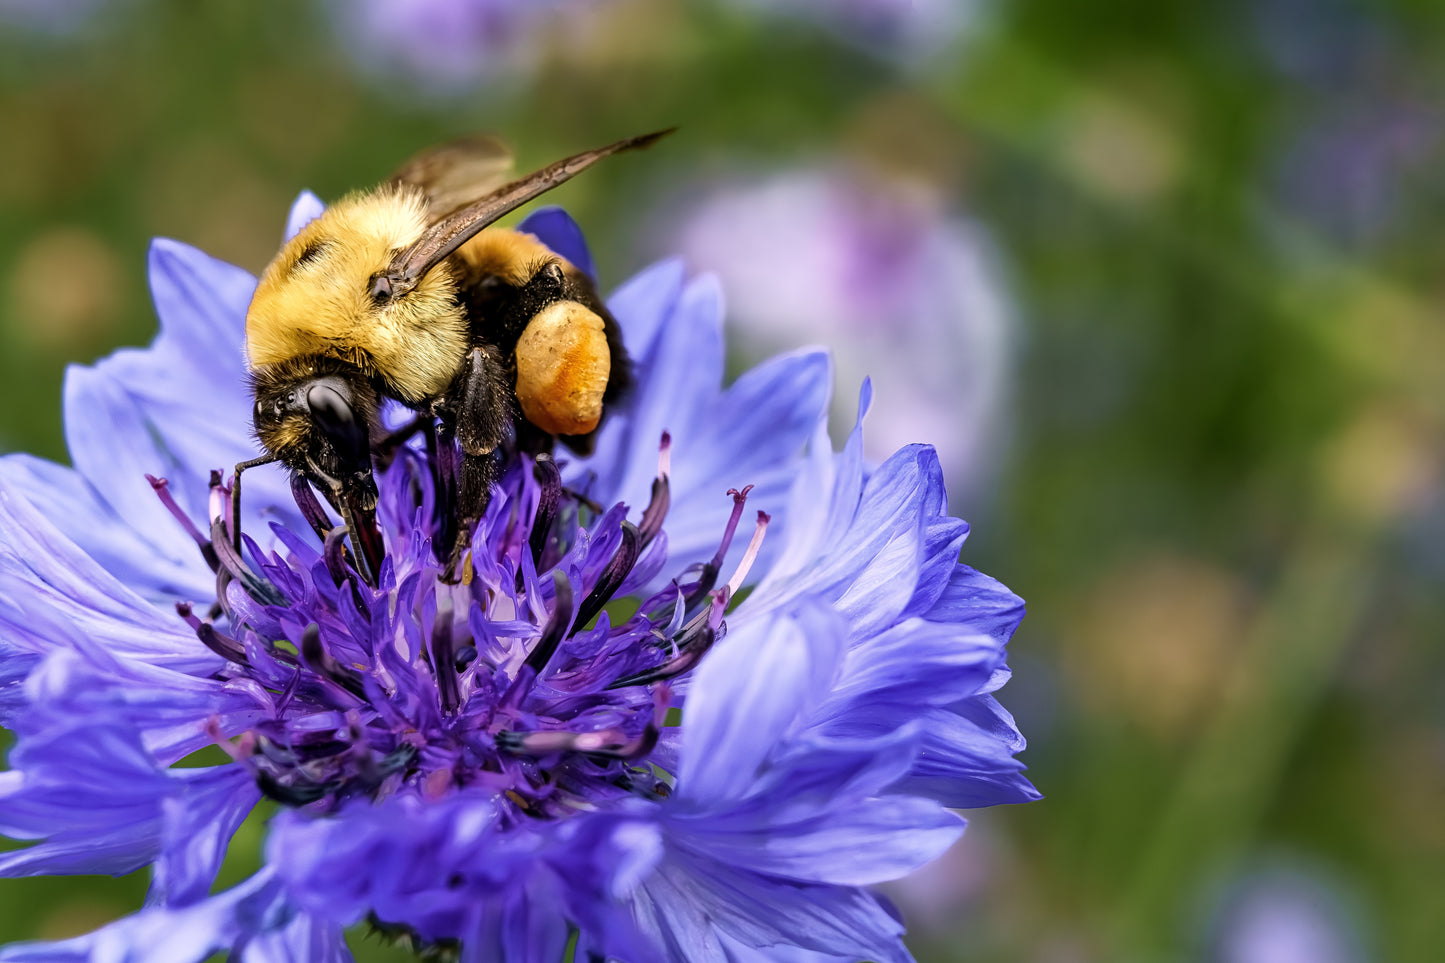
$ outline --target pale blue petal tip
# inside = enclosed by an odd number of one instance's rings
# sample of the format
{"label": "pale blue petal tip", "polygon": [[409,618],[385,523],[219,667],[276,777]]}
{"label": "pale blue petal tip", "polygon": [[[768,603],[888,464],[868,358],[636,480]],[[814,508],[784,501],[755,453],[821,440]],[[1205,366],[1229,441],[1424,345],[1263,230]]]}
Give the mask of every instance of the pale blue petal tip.
{"label": "pale blue petal tip", "polygon": [[293,203],[288,216],[283,240],[288,241],[295,236],[308,224],[317,218],[324,212],[326,205],[319,197],[307,189],[301,193]]}

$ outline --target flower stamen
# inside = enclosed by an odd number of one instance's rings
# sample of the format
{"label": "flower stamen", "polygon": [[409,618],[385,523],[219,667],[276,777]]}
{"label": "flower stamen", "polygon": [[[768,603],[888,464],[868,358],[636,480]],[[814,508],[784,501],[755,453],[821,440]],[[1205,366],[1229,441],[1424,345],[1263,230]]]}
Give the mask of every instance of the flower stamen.
{"label": "flower stamen", "polygon": [[147,473],[145,477],[165,508],[182,526],[185,531],[196,543],[212,571],[216,571],[219,564],[213,547],[188,516],[180,507],[169,490],[169,483],[167,479],[154,476]]}
{"label": "flower stamen", "polygon": [[757,515],[757,524],[751,540],[742,560],[727,586],[731,594],[735,595],[741,587],[746,576],[757,557],[767,529],[771,516],[760,510]]}

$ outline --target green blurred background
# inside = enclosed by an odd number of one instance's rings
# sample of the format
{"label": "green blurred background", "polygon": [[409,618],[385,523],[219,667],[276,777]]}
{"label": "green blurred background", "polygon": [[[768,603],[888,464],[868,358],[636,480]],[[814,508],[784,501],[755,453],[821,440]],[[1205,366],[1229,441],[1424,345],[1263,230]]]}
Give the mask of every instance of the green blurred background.
{"label": "green blurred background", "polygon": [[[345,49],[347,6],[255,0],[57,2],[80,19],[44,19],[0,2],[0,268],[0,447],[65,459],[59,401],[63,368],[153,336],[144,267],[149,237],[174,236],[256,272],[274,252],[290,201],[304,187],[328,198],[377,181],[414,149],[478,128],[503,133],[526,169],[583,147],[674,123],[683,131],[656,151],[597,169],[558,194],[588,232],[607,288],[663,250],[667,220],[713,177],[843,163],[926,188],[986,237],[1009,310],[1005,400],[978,479],[953,506],[975,526],[963,557],[1028,598],[1031,613],[1010,649],[1016,677],[1002,695],[1032,742],[1025,756],[1044,802],[972,814],[967,838],[941,863],[891,892],[914,922],[910,943],[921,960],[1065,962],[1184,960],[1274,963],[1440,959],[1445,945],[1445,523],[1445,274],[1445,6],[1431,0],[1001,1],[916,44],[725,0],[595,0],[511,39],[494,69],[437,86],[400,71],[366,72]],[[0,941],[80,933],[140,905],[145,879],[0,880]],[[253,859],[264,827],[253,819],[238,838],[233,878]],[[880,394],[874,414],[908,419]],[[738,361],[756,353],[735,333]],[[402,958],[367,946],[363,958]]]}

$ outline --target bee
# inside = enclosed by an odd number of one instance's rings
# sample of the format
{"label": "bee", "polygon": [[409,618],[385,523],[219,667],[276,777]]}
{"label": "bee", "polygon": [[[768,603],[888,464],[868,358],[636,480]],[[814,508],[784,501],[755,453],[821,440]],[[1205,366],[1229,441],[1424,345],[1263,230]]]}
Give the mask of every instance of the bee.
{"label": "bee", "polygon": [[375,523],[377,495],[372,460],[386,436],[378,415],[384,399],[393,399],[418,412],[415,424],[436,445],[439,491],[455,510],[455,537],[448,573],[487,505],[501,445],[510,439],[528,453],[549,452],[556,438],[586,454],[605,411],[630,385],[630,367],[617,326],[587,275],[529,235],[488,225],[614,153],[648,146],[671,130],[625,140],[563,159],[522,178],[504,183],[511,156],[497,140],[485,137],[459,140],[417,155],[380,187],[341,199],[288,240],[260,277],[246,316],[246,354],[254,404],[254,433],[266,454],[236,466],[232,492],[232,535],[239,550],[240,476],[248,468],[276,461],[290,471],[298,497],[309,482],[343,518],[359,574],[373,586],[385,553]]}

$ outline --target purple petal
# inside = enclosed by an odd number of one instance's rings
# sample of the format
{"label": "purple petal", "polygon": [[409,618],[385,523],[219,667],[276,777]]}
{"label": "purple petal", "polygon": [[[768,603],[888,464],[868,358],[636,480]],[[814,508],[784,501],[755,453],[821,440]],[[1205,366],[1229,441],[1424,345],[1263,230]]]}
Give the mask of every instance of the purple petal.
{"label": "purple petal", "polygon": [[865,381],[860,390],[860,399],[856,421],[842,452],[835,456],[828,433],[826,416],[820,416],[814,427],[807,456],[799,465],[787,503],[788,535],[776,561],[756,591],[764,597],[786,585],[813,567],[814,562],[825,553],[827,544],[848,526],[857,510],[863,480],[862,425],[871,397],[871,385]]}
{"label": "purple petal", "polygon": [[20,943],[0,948],[0,963],[199,963],[215,952],[232,950],[249,938],[284,926],[291,918],[268,871],[264,870],[237,887],[206,900],[181,909],[152,908],[121,919],[87,935],[54,943]]}
{"label": "purple petal", "polygon": [[960,623],[969,626],[972,630],[990,635],[1002,643],[1008,642],[1026,614],[1024,601],[996,580],[962,564],[954,568],[943,591],[928,610],[926,617],[932,621]]}
{"label": "purple petal", "polygon": [[683,291],[687,273],[681,260],[672,259],[657,263],[639,273],[614,291],[607,303],[622,329],[625,345],[636,364],[652,356],[657,338],[669,323]]}
{"label": "purple petal", "polygon": [[923,707],[953,704],[983,691],[1004,659],[1003,647],[991,637],[973,634],[963,627],[912,619],[878,634],[849,649],[838,683],[829,697],[827,710],[838,715],[875,713],[881,710],[872,703],[893,703],[902,722],[915,717]]}
{"label": "purple petal", "polygon": [[288,241],[301,231],[306,225],[320,216],[325,211],[326,205],[319,197],[307,189],[299,195],[293,203],[288,215],[283,242]]}
{"label": "purple petal", "polygon": [[733,943],[758,950],[783,945],[855,960],[869,959],[881,963],[912,963],[901,942],[902,927],[866,890],[812,885],[776,879],[728,866],[677,850],[633,897],[633,915],[638,927],[665,951],[665,959],[704,963],[730,963]]}
{"label": "purple petal", "polygon": [[212,672],[219,660],[198,642],[174,613],[162,613],[85,555],[21,498],[0,494],[0,527],[5,551],[0,552],[0,623],[9,633],[9,641],[32,652],[45,652],[79,636],[105,641],[110,652],[182,670]]}
{"label": "purple petal", "polygon": [[581,228],[561,207],[547,206],[535,210],[518,224],[517,230],[531,234],[552,251],[570,262],[596,283],[596,269]]}
{"label": "purple petal", "polygon": [[1024,748],[1024,741],[1009,714],[990,696],[978,696],[950,709],[930,709],[924,717],[924,746],[909,777],[897,783],[898,792],[926,795],[951,808],[971,808],[1033,801],[1043,797],[1022,773],[1025,767],[1013,757]]}
{"label": "purple petal", "polygon": [[731,821],[715,832],[700,831],[687,834],[687,846],[706,856],[740,868],[806,882],[846,885],[871,885],[902,877],[941,855],[963,833],[964,820],[929,799],[891,796],[856,802],[835,812],[809,813],[789,823],[774,819],[759,819],[750,826]]}
{"label": "purple petal", "polygon": [[40,659],[35,654],[21,650],[9,642],[0,639],[0,727],[14,728],[16,715],[26,707],[27,703],[24,692],[25,680]]}
{"label": "purple petal", "polygon": [[817,594],[833,602],[849,620],[855,637],[879,630],[901,616],[916,594],[928,545],[925,508],[941,500],[941,480],[935,454],[927,446],[908,446],[896,453],[872,474],[854,503],[855,467],[850,450],[846,451],[835,487],[828,525],[812,530],[811,561],[802,552],[790,552],[745,604],[747,613],[787,606],[804,594]]}
{"label": "purple petal", "polygon": [[185,906],[205,898],[216,878],[232,838],[242,822],[260,799],[260,793],[251,774],[241,766],[232,764],[204,769],[174,770],[174,778],[183,783],[179,794],[166,799],[163,806],[162,848],[154,868],[150,904],[175,907]]}
{"label": "purple petal", "polygon": [[0,457],[0,492],[13,493],[25,500],[103,568],[151,601],[204,597],[214,591],[214,580],[194,542],[175,521],[143,534],[118,515],[77,471],[23,453]]}
{"label": "purple petal", "polygon": [[[251,688],[230,685],[210,678],[197,677],[140,661],[113,657],[102,647],[77,638],[72,649],[60,649],[46,656],[26,680],[25,690],[32,716],[53,715],[68,718],[96,718],[140,732],[146,749],[166,764],[213,743],[204,727],[205,720],[214,717],[223,732],[234,732],[255,725],[269,715],[268,695]],[[21,731],[30,731],[30,725],[17,724]]]}
{"label": "purple petal", "polygon": [[11,753],[11,770],[0,775],[0,832],[17,839],[45,839],[34,846],[0,855],[0,876],[91,873],[123,875],[152,861],[160,847],[162,801],[175,787],[141,745],[137,732],[73,721],[21,739]]}
{"label": "purple petal", "polygon": [[242,390],[244,322],[256,281],[249,272],[176,241],[159,237],[151,243],[148,271],[152,297],[161,329],[153,349],[188,361],[194,370],[219,381],[210,388]]}
{"label": "purple petal", "polygon": [[264,933],[246,943],[240,957],[240,963],[352,963],[353,957],[346,943],[343,929],[338,925],[300,912],[282,929]]}
{"label": "purple petal", "polygon": [[798,612],[743,625],[731,631],[703,661],[688,692],[679,780],[679,801],[685,800],[704,809],[721,806],[744,795],[777,744],[823,700],[839,666],[843,651],[844,627],[834,614],[820,607],[800,606]]}

